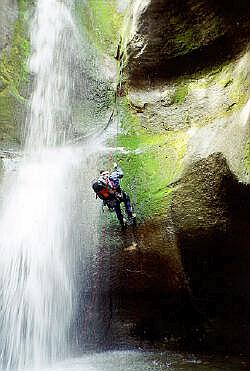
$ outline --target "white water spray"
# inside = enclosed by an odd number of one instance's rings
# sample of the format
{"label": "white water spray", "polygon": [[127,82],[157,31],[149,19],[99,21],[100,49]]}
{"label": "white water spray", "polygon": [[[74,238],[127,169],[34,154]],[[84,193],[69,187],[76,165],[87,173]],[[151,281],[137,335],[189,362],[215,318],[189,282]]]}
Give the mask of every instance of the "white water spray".
{"label": "white water spray", "polygon": [[31,43],[33,52],[29,64],[30,71],[35,75],[30,114],[27,119],[26,148],[29,150],[37,150],[49,146],[63,143],[71,127],[71,115],[70,94],[74,86],[74,81],[72,67],[72,61],[76,47],[76,40],[77,33],[71,15],[69,8],[63,2],[54,0],[38,0],[35,15],[31,27]]}
{"label": "white water spray", "polygon": [[65,146],[65,139],[71,129],[70,93],[74,83],[72,68],[72,59],[77,37],[69,6],[59,0],[37,0],[35,15],[31,28],[31,38],[32,54],[29,64],[30,70],[34,75],[34,84],[30,104],[30,112],[26,120],[25,141],[25,156],[15,171],[6,172],[2,188],[2,200],[0,215],[1,220],[0,229],[0,367],[4,369],[35,367],[54,359],[65,357],[68,350],[69,331],[73,313],[73,286],[70,269],[70,259],[73,242],[78,239],[72,231],[73,225],[72,216],[75,212],[75,195],[76,187],[74,175],[79,168],[80,158],[75,149]]}

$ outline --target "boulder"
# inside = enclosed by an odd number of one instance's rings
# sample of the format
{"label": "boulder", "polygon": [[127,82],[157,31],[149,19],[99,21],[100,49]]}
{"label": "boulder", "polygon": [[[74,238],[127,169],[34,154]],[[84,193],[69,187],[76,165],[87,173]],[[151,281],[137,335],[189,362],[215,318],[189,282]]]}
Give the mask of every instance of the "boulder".
{"label": "boulder", "polygon": [[194,300],[198,307],[213,324],[210,335],[207,340],[210,347],[216,347],[224,351],[235,352],[247,351],[248,297],[249,288],[248,281],[249,257],[248,253],[250,232],[248,213],[250,202],[249,194],[250,189],[248,185],[238,182],[237,178],[232,174],[224,157],[219,153],[215,153],[202,160],[195,162],[187,171],[175,188],[171,208],[171,213],[179,248],[181,252],[183,264]]}

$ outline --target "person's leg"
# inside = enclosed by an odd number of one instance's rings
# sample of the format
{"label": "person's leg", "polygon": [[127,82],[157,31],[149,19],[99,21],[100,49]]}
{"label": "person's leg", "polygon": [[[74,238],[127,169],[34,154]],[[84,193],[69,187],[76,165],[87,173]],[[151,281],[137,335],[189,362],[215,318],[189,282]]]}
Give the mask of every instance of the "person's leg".
{"label": "person's leg", "polygon": [[123,201],[125,205],[125,209],[127,214],[129,218],[132,218],[133,216],[132,212],[132,208],[129,195],[127,194],[123,191]]}
{"label": "person's leg", "polygon": [[116,213],[116,215],[121,225],[124,226],[124,224],[123,215],[121,211],[120,202],[118,201],[116,201],[114,205],[114,209]]}

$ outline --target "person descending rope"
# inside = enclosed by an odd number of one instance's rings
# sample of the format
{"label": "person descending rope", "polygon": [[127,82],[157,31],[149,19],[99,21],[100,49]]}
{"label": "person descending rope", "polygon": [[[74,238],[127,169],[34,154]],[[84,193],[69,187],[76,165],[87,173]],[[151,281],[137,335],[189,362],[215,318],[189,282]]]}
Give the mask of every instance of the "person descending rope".
{"label": "person descending rope", "polygon": [[136,215],[132,213],[132,208],[129,195],[124,192],[121,188],[120,183],[120,179],[124,176],[122,169],[114,162],[114,170],[110,173],[106,170],[101,170],[99,178],[93,182],[92,187],[96,194],[96,198],[98,197],[103,200],[103,205],[108,207],[111,210],[115,210],[118,219],[123,229],[126,229],[127,222],[122,213],[121,208],[121,203],[123,202],[125,206],[125,210],[127,214],[129,220],[132,220],[133,224],[135,224],[135,219]]}

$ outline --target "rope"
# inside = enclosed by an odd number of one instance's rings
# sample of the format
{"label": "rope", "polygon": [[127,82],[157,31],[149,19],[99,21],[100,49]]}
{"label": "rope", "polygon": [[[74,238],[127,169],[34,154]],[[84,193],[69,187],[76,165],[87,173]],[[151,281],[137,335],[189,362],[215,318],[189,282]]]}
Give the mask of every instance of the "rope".
{"label": "rope", "polygon": [[118,135],[121,123],[121,112],[119,102],[119,97],[121,97],[122,93],[122,81],[123,75],[124,63],[123,52],[121,55],[121,48],[122,40],[120,39],[117,50],[117,55],[116,59],[121,63],[119,63],[118,72],[118,79],[115,94],[115,107],[117,118],[117,125],[116,129],[117,133],[116,138],[116,146],[117,148],[117,143]]}

